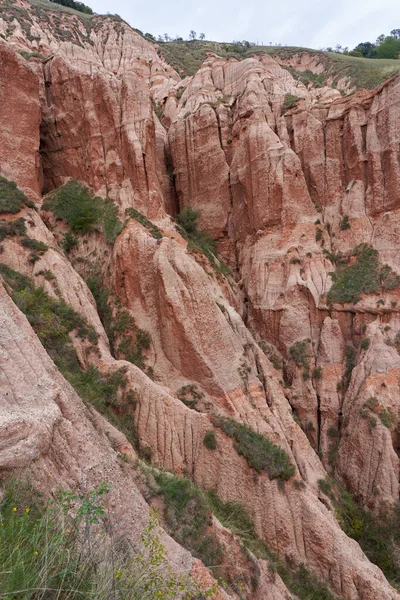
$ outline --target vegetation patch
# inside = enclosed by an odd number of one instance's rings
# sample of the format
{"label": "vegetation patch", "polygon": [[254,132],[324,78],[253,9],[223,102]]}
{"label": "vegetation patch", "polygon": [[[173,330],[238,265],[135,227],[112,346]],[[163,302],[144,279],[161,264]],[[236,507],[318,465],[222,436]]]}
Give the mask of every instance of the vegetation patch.
{"label": "vegetation patch", "polygon": [[335,508],[335,512],[340,525],[347,535],[357,541],[368,558],[382,570],[391,584],[400,590],[400,506],[398,502],[393,509],[389,509],[383,505],[380,512],[373,512],[359,506],[351,493],[345,490],[331,478],[327,478],[318,482],[320,488],[331,500]]}
{"label": "vegetation patch", "polygon": [[[46,503],[33,489],[22,481],[16,481],[8,484],[0,506],[0,577],[1,595],[5,598],[31,599],[35,598],[62,599],[94,598],[104,600],[111,598],[128,598],[132,600],[151,600],[158,598],[173,600],[178,597],[193,597],[197,588],[189,578],[176,576],[167,562],[167,553],[156,532],[159,522],[152,514],[141,536],[143,549],[133,556],[125,551],[120,539],[103,535],[108,530],[105,500],[110,486],[102,483],[95,488],[75,493],[69,490],[59,490],[55,499]],[[194,594],[186,595],[190,590]]]}
{"label": "vegetation patch", "polygon": [[151,472],[157,484],[152,491],[163,497],[164,503],[164,517],[168,530],[173,536],[175,540],[187,549],[195,556],[203,561],[206,566],[213,567],[214,573],[218,576],[218,567],[223,561],[223,551],[215,535],[206,532],[211,522],[211,512],[205,493],[189,480],[170,473],[153,470]]}
{"label": "vegetation patch", "polygon": [[210,430],[205,433],[203,440],[203,443],[206,448],[210,450],[215,450],[217,447],[217,442],[214,431]]}
{"label": "vegetation patch", "polygon": [[6,213],[17,214],[24,206],[24,205],[34,209],[34,203],[27,198],[23,192],[19,190],[15,182],[7,180],[6,178],[0,176],[0,213]]}
{"label": "vegetation patch", "polygon": [[198,230],[198,221],[200,217],[200,212],[193,209],[188,206],[181,211],[177,217],[178,229],[179,233],[188,241],[188,249],[196,252],[200,251],[205,255],[216,272],[226,276],[230,273],[230,269],[221,261],[217,258],[217,251],[215,242],[210,234],[206,232],[202,232]]}
{"label": "vegetation patch", "polygon": [[289,353],[291,357],[294,361],[297,367],[303,369],[303,379],[307,381],[310,377],[310,363],[309,342],[307,339],[302,341],[298,341],[289,348]]}
{"label": "vegetation patch", "polygon": [[133,416],[136,405],[135,397],[132,391],[126,389],[126,379],[122,369],[102,376],[96,367],[82,368],[69,336],[73,332],[88,343],[87,352],[96,352],[98,336],[92,326],[61,299],[54,299],[44,292],[42,287],[35,288],[30,279],[0,263],[0,273],[12,290],[12,299],[25,315],[48,353],[62,374],[71,384],[82,399],[93,406],[126,435],[132,444],[136,444],[136,433]]}
{"label": "vegetation patch", "polygon": [[2,241],[8,236],[13,237],[18,236],[22,236],[26,234],[26,229],[25,222],[24,218],[21,217],[16,220],[12,221],[7,221],[3,219],[0,220],[0,241]]}
{"label": "vegetation patch", "polygon": [[43,205],[43,209],[52,211],[56,218],[66,222],[74,234],[83,234],[95,231],[101,231],[104,235],[107,241],[112,245],[122,229],[122,225],[118,219],[118,213],[117,209],[110,200],[103,201],[101,198],[94,196],[92,192],[82,183],[76,180],[72,180],[54,191],[48,196]]}
{"label": "vegetation patch", "polygon": [[67,7],[71,8],[79,12],[85,13],[88,14],[93,15],[93,10],[88,6],[81,2],[74,0],[50,0],[51,2]]}
{"label": "vegetation patch", "polygon": [[281,109],[281,115],[282,115],[289,109],[295,106],[297,103],[301,98],[295,95],[290,94],[286,94]]}
{"label": "vegetation patch", "polygon": [[189,384],[181,387],[177,392],[177,396],[180,401],[190,408],[196,410],[197,406],[197,402],[201,400],[205,396],[202,392],[197,390],[196,384]]}
{"label": "vegetation patch", "polygon": [[155,225],[144,215],[138,210],[133,208],[126,209],[126,215],[134,219],[138,222],[149,231],[152,236],[156,239],[162,239],[162,234],[159,228]]}
{"label": "vegetation patch", "polygon": [[[265,543],[257,537],[252,520],[241,504],[237,502],[223,502],[214,491],[209,491],[207,495],[210,506],[214,514],[223,525],[231,530],[235,535],[239,536],[244,546],[259,558],[269,561],[270,570],[278,572],[288,589],[301,600],[335,600],[336,596],[331,593],[323,583],[302,565],[298,568],[292,567],[271,551]],[[255,575],[255,584],[258,582]]]}
{"label": "vegetation patch", "polygon": [[255,469],[259,474],[263,471],[267,472],[271,480],[275,479],[288,480],[295,474],[295,467],[291,462],[288,454],[280,447],[262,435],[257,433],[249,427],[239,423],[232,419],[219,416],[214,417],[214,425],[220,428],[229,437],[234,439],[235,444],[235,448],[239,455],[244,456],[249,466]]}
{"label": "vegetation patch", "polygon": [[400,284],[400,276],[396,275],[387,264],[379,268],[378,252],[370,246],[362,244],[355,248],[351,254],[347,257],[347,262],[353,258],[352,264],[343,264],[345,259],[341,256],[341,264],[335,273],[330,273],[333,283],[328,295],[328,301],[344,303],[351,302],[355,305],[359,300],[362,293],[373,293],[377,292],[380,286],[385,290],[392,290]]}

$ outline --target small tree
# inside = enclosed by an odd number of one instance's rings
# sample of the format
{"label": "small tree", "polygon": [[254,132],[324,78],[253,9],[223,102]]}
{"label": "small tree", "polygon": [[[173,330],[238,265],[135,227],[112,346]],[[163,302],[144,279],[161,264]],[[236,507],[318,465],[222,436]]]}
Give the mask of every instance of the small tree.
{"label": "small tree", "polygon": [[205,39],[205,35],[204,33],[200,33],[199,38],[200,40],[204,40]]}
{"label": "small tree", "polygon": [[191,40],[195,40],[197,35],[195,31],[193,30],[191,30],[189,34],[189,39]]}

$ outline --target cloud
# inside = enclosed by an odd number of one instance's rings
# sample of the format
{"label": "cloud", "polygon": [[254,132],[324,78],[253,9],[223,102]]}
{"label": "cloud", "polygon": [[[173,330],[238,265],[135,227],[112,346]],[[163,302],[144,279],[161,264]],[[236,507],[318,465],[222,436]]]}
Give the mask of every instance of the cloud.
{"label": "cloud", "polygon": [[97,12],[104,13],[108,11],[119,14],[133,26],[156,35],[166,33],[172,36],[179,35],[187,39],[190,30],[194,29],[197,33],[204,32],[207,38],[222,41],[243,40],[278,43],[316,48],[337,45],[353,47],[359,42],[368,40],[374,42],[380,33],[388,34],[391,29],[400,26],[398,19],[398,0],[381,0],[378,8],[376,0],[339,0],[329,3],[318,0],[310,0],[301,3],[297,0],[254,0],[245,4],[240,0],[204,0],[200,3],[194,0],[169,0],[164,2],[128,0],[87,0],[88,4]]}

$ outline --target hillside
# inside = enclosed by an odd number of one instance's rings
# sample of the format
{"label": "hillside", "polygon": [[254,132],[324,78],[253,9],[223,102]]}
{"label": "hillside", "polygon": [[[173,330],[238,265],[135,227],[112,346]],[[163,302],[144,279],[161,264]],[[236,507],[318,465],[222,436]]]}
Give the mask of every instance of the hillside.
{"label": "hillside", "polygon": [[[41,0],[7,0],[0,4],[0,374],[0,456],[3,514],[28,519],[30,504],[7,500],[9,480],[28,481],[29,494],[56,498],[59,487],[76,495],[74,516],[103,494],[93,535],[125,566],[113,568],[109,592],[91,589],[92,597],[106,598],[117,589],[123,597],[145,598],[123,588],[126,572],[151,548],[162,576],[153,576],[150,597],[270,600],[394,600],[400,598],[399,461],[400,353],[398,218],[400,207],[400,80],[396,61],[374,61],[300,49],[256,48],[238,57],[227,47],[212,42],[153,43],[116,16],[83,15]],[[110,573],[100,560],[87,580],[96,587]],[[2,562],[0,587],[8,584],[9,565]],[[159,526],[153,526],[154,509],[159,513]]]}

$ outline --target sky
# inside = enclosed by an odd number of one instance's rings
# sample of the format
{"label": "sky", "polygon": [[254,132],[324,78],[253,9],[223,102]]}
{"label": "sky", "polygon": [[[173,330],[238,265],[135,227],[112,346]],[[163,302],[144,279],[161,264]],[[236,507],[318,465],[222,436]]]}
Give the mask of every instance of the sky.
{"label": "sky", "polygon": [[117,13],[132,26],[156,36],[167,33],[172,37],[179,36],[188,39],[190,30],[205,34],[207,40],[230,42],[234,40],[246,40],[257,43],[301,46],[318,49],[324,47],[340,45],[351,49],[361,42],[368,41],[374,42],[381,33],[388,35],[392,29],[400,28],[400,0],[246,0],[165,0],[161,2],[152,0],[82,0],[98,13]]}

